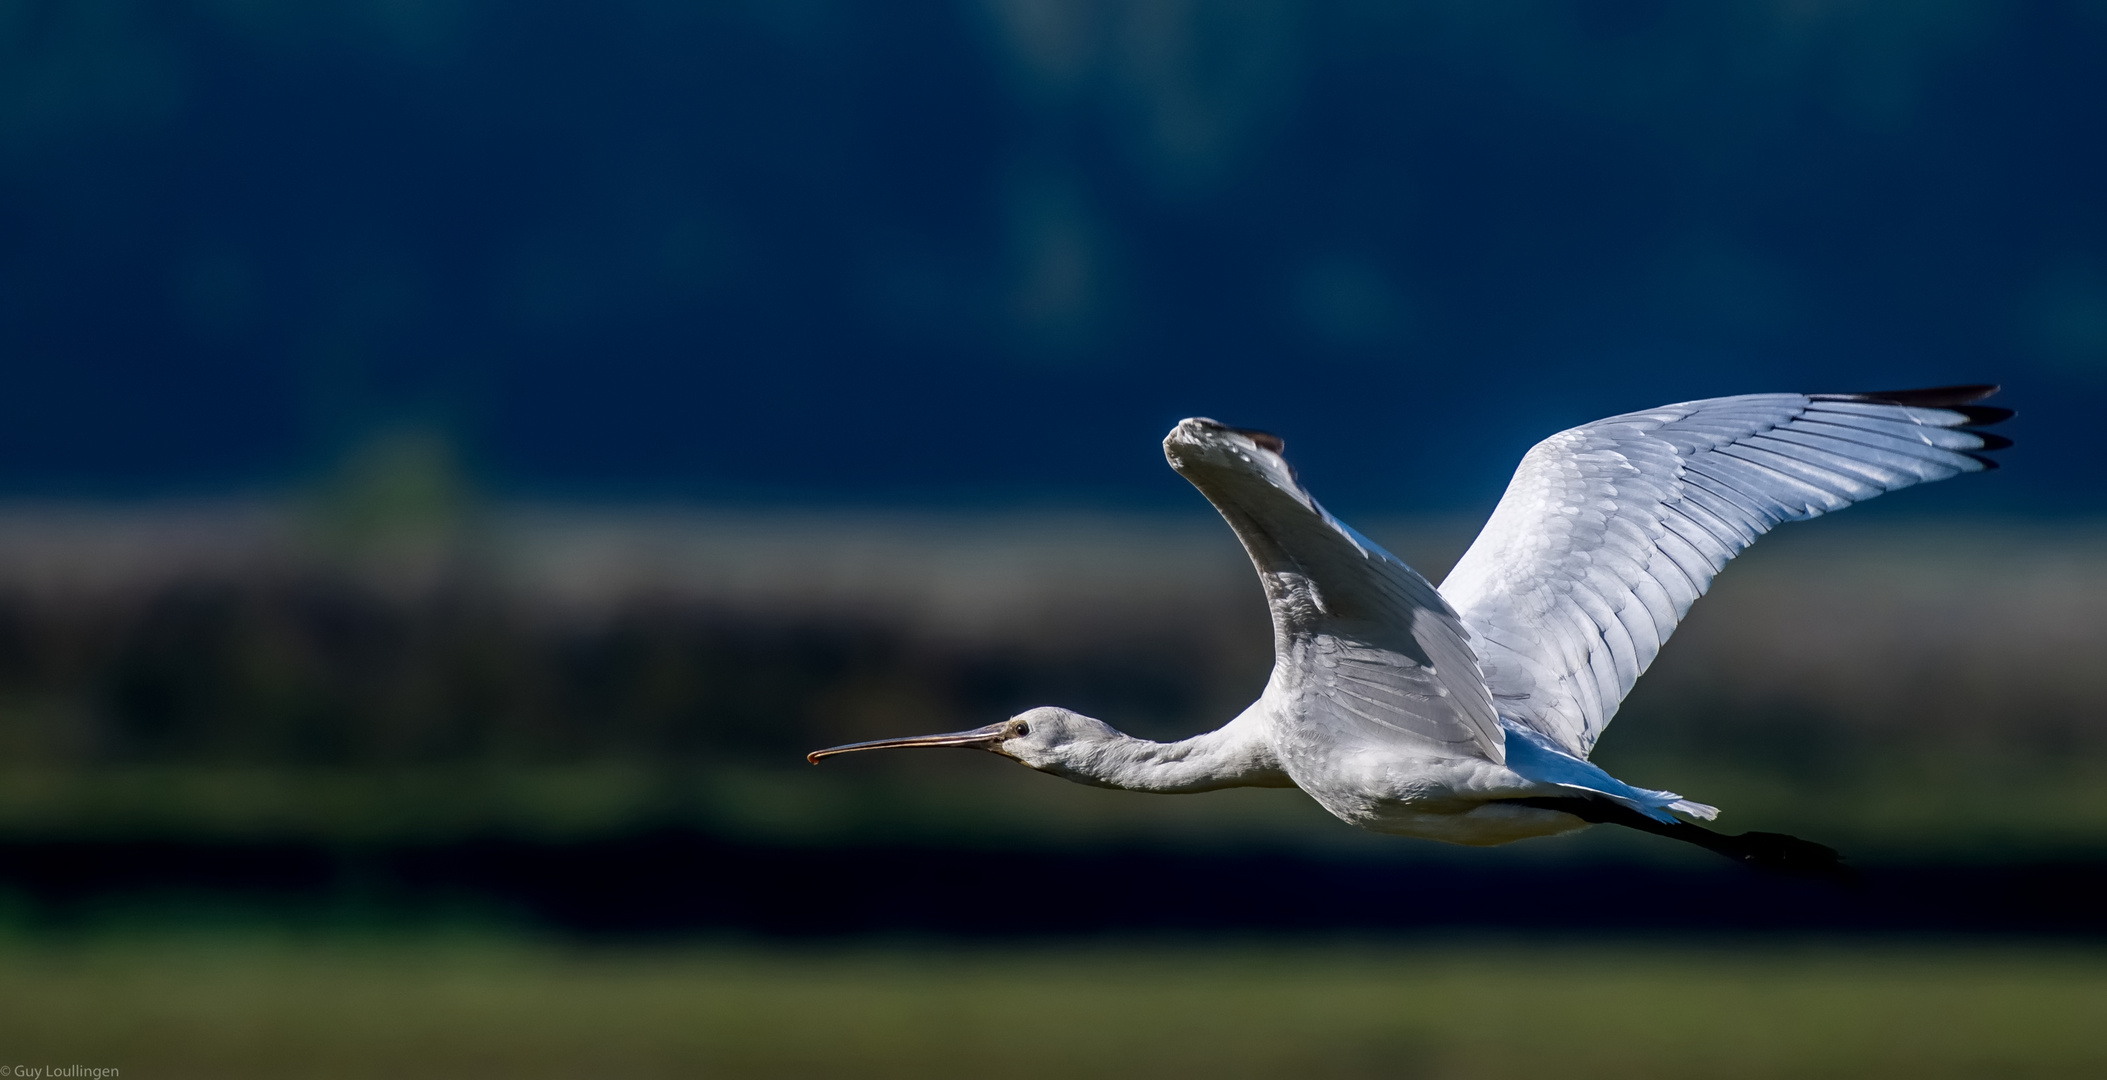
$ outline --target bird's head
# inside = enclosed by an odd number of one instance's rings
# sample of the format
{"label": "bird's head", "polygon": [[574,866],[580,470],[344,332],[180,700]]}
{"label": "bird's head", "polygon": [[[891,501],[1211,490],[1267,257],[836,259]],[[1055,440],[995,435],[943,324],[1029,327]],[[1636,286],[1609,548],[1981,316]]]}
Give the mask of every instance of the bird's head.
{"label": "bird's head", "polygon": [[1120,738],[1118,731],[1104,722],[1058,707],[1034,707],[1007,720],[966,731],[868,741],[832,747],[807,754],[808,760],[815,763],[825,757],[851,752],[890,748],[959,747],[983,750],[1004,755],[1036,769],[1067,776],[1076,775],[1074,766],[1098,747]]}

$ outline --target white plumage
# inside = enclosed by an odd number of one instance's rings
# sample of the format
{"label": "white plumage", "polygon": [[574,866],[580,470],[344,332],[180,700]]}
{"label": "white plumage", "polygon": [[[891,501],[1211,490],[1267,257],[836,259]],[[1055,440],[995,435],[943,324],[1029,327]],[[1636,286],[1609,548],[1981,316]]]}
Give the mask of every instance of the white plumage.
{"label": "white plumage", "polygon": [[1044,707],[974,731],[854,744],[810,755],[902,746],[967,746],[1002,753],[1040,770],[1100,786],[1176,792],[1244,785],[1299,787],[1344,820],[1372,829],[1462,843],[1499,843],[1608,821],[1673,836],[1761,865],[1808,873],[1837,873],[1835,853],[1808,842],[1758,832],[1726,837],[1676,817],[1713,818],[1713,807],[1621,783],[1585,760],[1620,704],[1686,613],[1731,558],[1779,523],[1816,516],[1901,487],[1993,467],[1986,453],[2010,442],[1974,429],[2006,419],[2010,411],[1974,405],[1997,388],[1975,386],[1852,395],[1761,394],[1703,400],[1612,417],[1553,435],[1529,451],[1483,531],[1440,588],[1326,512],[1299,483],[1276,437],[1199,418],[1181,422],[1164,441],[1167,460],[1216,506],[1251,556],[1274,616],[1275,667],[1262,698],[1221,729],[1171,744],[1133,738],[1068,710]]}
{"label": "white plumage", "polygon": [[1989,467],[1981,452],[2007,443],[1963,426],[2003,419],[2002,409],[1913,406],[1902,401],[1987,396],[1988,387],[1905,395],[1748,395],[1680,404],[1601,420],[1552,436],[1529,451],[1484,530],[1440,588],[1471,629],[1486,683],[1507,714],[1541,732],[1572,753],[1585,756],[1689,608],[1729,560],[1779,523],[1813,517],[1893,490]]}

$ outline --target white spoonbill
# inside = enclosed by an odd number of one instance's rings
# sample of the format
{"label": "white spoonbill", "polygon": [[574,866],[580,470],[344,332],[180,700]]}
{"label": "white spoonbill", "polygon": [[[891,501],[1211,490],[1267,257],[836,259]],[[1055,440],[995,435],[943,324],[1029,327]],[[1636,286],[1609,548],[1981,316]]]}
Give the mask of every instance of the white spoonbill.
{"label": "white spoonbill", "polygon": [[1298,787],[1339,818],[1366,829],[1470,845],[1492,845],[1610,822],[1680,839],[1762,867],[1827,877],[1844,874],[1834,850],[1769,832],[1726,835],[1690,823],[1715,817],[1714,807],[1621,782],[1586,760],[1597,739],[1686,612],[1731,558],[1779,523],[1813,517],[1898,488],[1995,467],[1984,454],[2011,442],[1976,429],[2009,418],[2010,410],[1973,404],[1997,390],[1991,385],[1852,394],[1758,394],[1695,401],[1612,417],[1552,435],[1528,452],[1484,529],[1438,589],[1401,561],[1326,512],[1300,484],[1278,437],[1197,417],[1180,422],[1163,442],[1168,462],[1218,508],[1253,560],[1271,609],[1276,661],[1260,699],[1219,729],[1172,743],[1140,739],[1067,709],[1043,706],[971,731],[857,743],[814,752],[809,758],[896,746],[986,749],[1080,784],[1184,794],[1236,786]]}

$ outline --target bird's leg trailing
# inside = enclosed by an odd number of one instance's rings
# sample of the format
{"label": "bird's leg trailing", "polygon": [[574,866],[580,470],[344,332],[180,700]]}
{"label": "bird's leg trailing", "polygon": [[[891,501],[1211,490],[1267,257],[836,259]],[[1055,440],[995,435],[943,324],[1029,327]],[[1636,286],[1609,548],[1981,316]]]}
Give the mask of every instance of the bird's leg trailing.
{"label": "bird's leg trailing", "polygon": [[1855,870],[1843,864],[1840,854],[1827,846],[1783,834],[1760,832],[1725,834],[1683,821],[1661,822],[1628,807],[1603,799],[1580,797],[1535,797],[1505,800],[1501,802],[1566,813],[1591,823],[1619,825],[1694,844],[1762,870],[1793,876],[1821,878],[1842,883],[1856,883]]}

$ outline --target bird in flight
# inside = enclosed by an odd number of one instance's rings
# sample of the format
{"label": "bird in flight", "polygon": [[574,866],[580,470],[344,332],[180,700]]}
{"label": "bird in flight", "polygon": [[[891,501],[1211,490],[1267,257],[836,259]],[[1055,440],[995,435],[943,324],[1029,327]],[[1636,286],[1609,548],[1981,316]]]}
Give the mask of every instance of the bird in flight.
{"label": "bird in flight", "polygon": [[2011,441],[1979,429],[2011,417],[2011,410],[1975,404],[1997,391],[1992,385],[1853,394],[1756,394],[1685,402],[1600,420],[1553,435],[1529,450],[1484,529],[1439,587],[1323,509],[1301,484],[1277,436],[1196,417],[1180,422],[1163,441],[1167,461],[1217,508],[1254,562],[1270,608],[1276,661],[1261,697],[1222,728],[1173,743],[1137,738],[1067,709],[1043,706],[974,730],[863,742],[813,752],[808,759],[879,748],[966,747],[1002,754],[1035,769],[1087,785],[1185,794],[1238,786],[1298,787],[1340,819],[1365,829],[1469,845],[1494,845],[1609,823],[1683,840],[1759,867],[1812,876],[1847,876],[1836,851],[1775,833],[1722,834],[1694,823],[1715,818],[1715,807],[1619,781],[1587,759],[1621,702],[1686,613],[1730,560],[1777,524],[1818,516],[1902,487],[1996,467],[1988,455]]}

